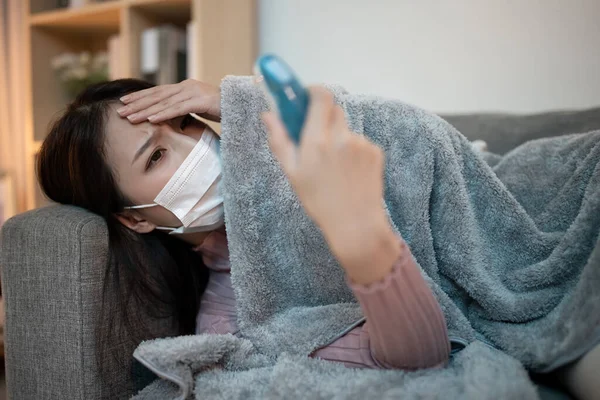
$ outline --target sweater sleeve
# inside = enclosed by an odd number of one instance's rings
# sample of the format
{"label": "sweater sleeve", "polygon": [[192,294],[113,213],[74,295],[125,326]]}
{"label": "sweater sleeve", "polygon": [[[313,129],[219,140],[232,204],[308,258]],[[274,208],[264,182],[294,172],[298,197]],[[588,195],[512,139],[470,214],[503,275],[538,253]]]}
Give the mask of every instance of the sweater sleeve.
{"label": "sweater sleeve", "polygon": [[406,243],[400,237],[402,250],[399,258],[388,276],[379,282],[366,286],[349,283],[358,300],[366,318],[363,335],[368,343],[372,358],[379,367],[414,370],[444,365],[449,359],[450,347],[445,318],[437,301],[421,274]]}

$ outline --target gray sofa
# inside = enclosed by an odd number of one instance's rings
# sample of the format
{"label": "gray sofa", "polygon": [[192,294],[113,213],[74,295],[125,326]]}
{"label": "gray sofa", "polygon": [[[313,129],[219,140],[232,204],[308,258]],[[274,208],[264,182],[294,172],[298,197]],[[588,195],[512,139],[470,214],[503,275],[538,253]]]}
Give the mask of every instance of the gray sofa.
{"label": "gray sofa", "polygon": [[[107,231],[102,219],[84,210],[67,206],[50,206],[16,216],[5,223],[0,236],[0,266],[2,270],[2,290],[6,306],[6,326],[5,331],[7,388],[11,399],[107,399],[126,398],[154,378],[135,364],[120,366],[111,358],[99,360],[97,350],[101,337],[97,327],[103,325],[99,319],[104,274],[107,261]],[[549,136],[600,129],[600,108],[578,112],[559,112],[529,116],[493,115],[447,116],[446,119],[472,140],[484,139],[492,152],[503,153],[528,140]],[[539,392],[547,399],[566,398],[562,393],[542,386]],[[163,328],[162,337],[175,335],[167,321],[150,321]],[[99,373],[99,363],[114,373],[106,381],[101,381]],[[110,287],[107,299],[111,305]]]}

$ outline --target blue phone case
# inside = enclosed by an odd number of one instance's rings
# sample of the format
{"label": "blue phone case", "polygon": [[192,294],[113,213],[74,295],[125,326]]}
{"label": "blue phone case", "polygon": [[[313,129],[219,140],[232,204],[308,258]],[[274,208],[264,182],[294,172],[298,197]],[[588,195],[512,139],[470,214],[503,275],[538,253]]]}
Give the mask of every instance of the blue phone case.
{"label": "blue phone case", "polygon": [[302,86],[289,66],[280,58],[272,54],[267,54],[262,56],[257,60],[256,67],[256,72],[262,76],[265,87],[272,98],[278,110],[280,118],[286,127],[291,138],[297,145],[300,141],[301,132],[308,109],[309,103],[309,98],[308,91]]}

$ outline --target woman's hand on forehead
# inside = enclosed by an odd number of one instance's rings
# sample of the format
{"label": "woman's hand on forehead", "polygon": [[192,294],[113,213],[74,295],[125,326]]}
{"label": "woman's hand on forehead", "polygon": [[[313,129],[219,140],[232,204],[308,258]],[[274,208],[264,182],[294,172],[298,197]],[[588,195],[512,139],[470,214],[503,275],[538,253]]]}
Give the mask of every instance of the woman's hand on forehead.
{"label": "woman's hand on forehead", "polygon": [[220,102],[220,88],[215,86],[192,79],[189,79],[176,84],[161,85],[129,94],[120,99],[124,106],[117,109],[117,113],[122,117],[126,118],[132,123],[140,123],[146,121],[153,123],[159,123],[188,114],[194,113],[209,120],[219,122],[221,117]]}

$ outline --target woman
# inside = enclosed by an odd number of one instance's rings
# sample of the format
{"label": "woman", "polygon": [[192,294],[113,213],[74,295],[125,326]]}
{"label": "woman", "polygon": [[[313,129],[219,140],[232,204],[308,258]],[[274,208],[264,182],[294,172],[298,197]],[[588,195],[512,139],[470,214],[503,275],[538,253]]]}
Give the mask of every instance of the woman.
{"label": "woman", "polygon": [[[218,88],[194,81],[156,87],[134,80],[122,80],[94,86],[86,90],[54,125],[41,150],[38,171],[43,189],[52,200],[86,208],[106,218],[115,268],[111,275],[126,274],[125,279],[114,278],[115,283],[124,281],[122,304],[127,305],[131,298],[152,308],[144,299],[148,296],[173,308],[183,333],[191,333],[190,318],[200,303],[196,328],[197,333],[235,333],[235,300],[231,287],[226,237],[222,225],[222,201],[216,189],[220,178],[215,134],[203,124],[188,115],[194,113],[215,121],[220,119],[220,96]],[[393,233],[381,204],[383,192],[383,156],[381,150],[362,137],[349,132],[343,113],[325,90],[312,89],[311,105],[299,148],[292,144],[279,120],[271,114],[265,115],[272,150],[288,177],[307,213],[321,229],[328,244],[348,276],[348,281],[363,309],[367,321],[330,345],[316,351],[312,356],[360,367],[417,369],[445,365],[450,349],[443,313],[421,275],[404,241]],[[205,166],[209,180],[201,185],[185,183],[193,166]],[[163,241],[169,254],[150,255],[152,244],[158,240]],[[178,196],[183,191],[196,198],[186,209]],[[184,243],[204,260],[202,264],[180,247]]]}

